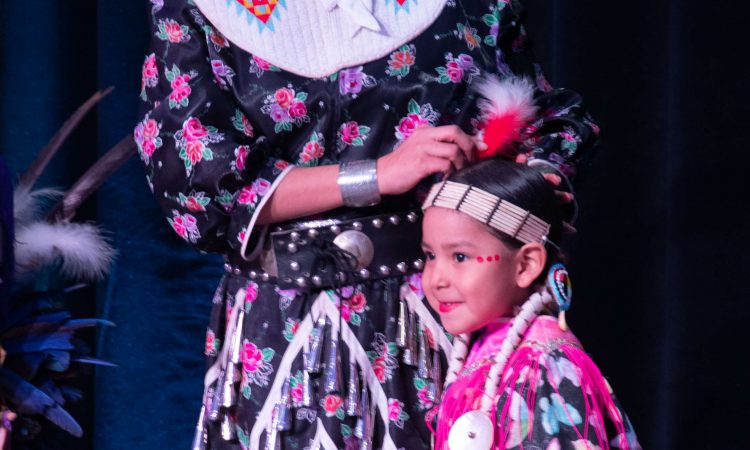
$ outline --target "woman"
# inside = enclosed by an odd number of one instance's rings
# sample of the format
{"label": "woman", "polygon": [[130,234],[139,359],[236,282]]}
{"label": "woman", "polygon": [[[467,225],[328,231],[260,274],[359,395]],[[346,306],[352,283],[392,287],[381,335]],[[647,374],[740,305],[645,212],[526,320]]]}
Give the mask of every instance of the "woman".
{"label": "woman", "polygon": [[152,0],[153,47],[143,66],[143,119],[134,131],[150,185],[175,232],[198,249],[225,254],[227,272],[216,293],[205,346],[210,365],[195,447],[223,448],[429,448],[431,437],[424,420],[439,396],[438,387],[450,342],[421,301],[418,272],[422,266],[418,220],[420,180],[461,168],[474,159],[477,107],[470,85],[484,73],[525,76],[535,80],[543,118],[529,126],[522,153],[567,175],[597,137],[576,93],[550,88],[528,52],[520,4],[502,1],[330,0],[176,0],[166,4]]}

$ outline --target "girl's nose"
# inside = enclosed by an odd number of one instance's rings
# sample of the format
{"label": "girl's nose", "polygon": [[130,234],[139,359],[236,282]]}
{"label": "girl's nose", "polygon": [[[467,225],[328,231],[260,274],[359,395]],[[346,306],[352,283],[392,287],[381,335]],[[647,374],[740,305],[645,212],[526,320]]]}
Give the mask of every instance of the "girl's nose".
{"label": "girl's nose", "polygon": [[448,268],[444,266],[446,265],[436,261],[433,265],[432,276],[432,284],[436,289],[449,287],[450,283]]}

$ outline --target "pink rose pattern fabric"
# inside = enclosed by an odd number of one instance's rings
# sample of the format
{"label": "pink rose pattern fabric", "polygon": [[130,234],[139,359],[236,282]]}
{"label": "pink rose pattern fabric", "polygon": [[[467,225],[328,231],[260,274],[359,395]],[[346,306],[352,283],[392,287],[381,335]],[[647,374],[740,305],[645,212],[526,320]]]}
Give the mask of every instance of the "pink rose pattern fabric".
{"label": "pink rose pattern fabric", "polygon": [[[133,134],[151,188],[172,230],[183,240],[201,251],[216,252],[236,259],[243,241],[248,236],[251,249],[259,233],[247,227],[279,175],[289,167],[334,164],[344,160],[376,158],[393,151],[419,127],[456,124],[471,133],[476,126],[476,100],[468,88],[485,73],[524,76],[536,83],[542,115],[531,127],[524,149],[538,158],[544,158],[570,175],[596,139],[598,129],[585,112],[579,95],[563,89],[552,89],[530,54],[522,25],[520,4],[503,0],[452,0],[424,33],[376,60],[341,70],[325,78],[309,79],[286,72],[260,56],[249,54],[229,41],[205,18],[191,0],[149,0],[152,42],[141,69],[141,115]],[[220,444],[218,427],[210,424],[211,448],[246,448],[253,421],[268,395],[287,345],[295,336],[317,292],[306,294],[280,289],[272,281],[254,283],[243,276],[228,274],[222,280],[215,297],[203,351],[211,364],[220,352],[226,324],[238,288],[247,289],[239,402],[234,418],[239,441]],[[407,282],[414,293],[422,295],[418,276],[412,273],[350,288],[346,299],[336,305],[344,322],[359,338],[375,378],[385,391],[387,420],[376,428],[374,449],[380,447],[385,427],[398,448],[429,449],[431,437],[424,417],[435,405],[427,396],[427,382],[418,378],[413,367],[403,364],[401,351],[395,344],[394,316],[398,311],[399,285]],[[315,407],[295,409],[294,430],[285,433],[286,444],[302,448],[309,446],[319,419],[338,448],[358,448],[354,419],[343,414],[342,395],[325,394],[315,379]],[[374,208],[383,213],[418,207],[417,193],[409,193]],[[292,398],[299,403],[302,357],[292,363]],[[409,8],[395,8],[394,14],[407,14],[422,3],[409,1]],[[268,38],[300,39],[268,32]]]}

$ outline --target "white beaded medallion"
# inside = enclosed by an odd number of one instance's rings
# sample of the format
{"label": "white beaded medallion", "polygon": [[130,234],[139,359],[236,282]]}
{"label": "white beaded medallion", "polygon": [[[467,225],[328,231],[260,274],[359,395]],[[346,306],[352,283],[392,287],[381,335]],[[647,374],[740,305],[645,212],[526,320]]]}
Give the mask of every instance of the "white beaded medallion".
{"label": "white beaded medallion", "polygon": [[494,437],[494,426],[489,416],[485,412],[474,410],[465,413],[458,418],[449,431],[448,442],[448,446],[450,450],[491,450]]}

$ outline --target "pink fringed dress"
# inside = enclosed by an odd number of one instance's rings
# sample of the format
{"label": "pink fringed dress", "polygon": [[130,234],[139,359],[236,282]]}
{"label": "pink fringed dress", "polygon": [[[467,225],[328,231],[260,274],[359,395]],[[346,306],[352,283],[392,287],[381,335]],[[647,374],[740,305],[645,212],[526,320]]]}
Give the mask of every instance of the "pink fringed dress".
{"label": "pink fringed dress", "polygon": [[[492,412],[496,427],[493,449],[533,449],[556,450],[560,449],[593,450],[614,448],[639,450],[640,446],[631,425],[614,396],[609,385],[575,336],[569,331],[562,331],[553,317],[539,316],[529,328],[517,350],[512,354],[502,375],[495,408]],[[502,321],[486,326],[472,347],[463,369],[454,383],[447,388],[439,414],[436,444],[437,450],[448,450],[448,434],[453,423],[463,414],[472,410],[479,410],[487,374],[491,366],[491,360],[498,351],[511,325],[511,321]]]}

